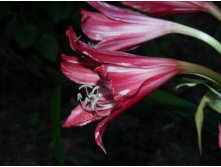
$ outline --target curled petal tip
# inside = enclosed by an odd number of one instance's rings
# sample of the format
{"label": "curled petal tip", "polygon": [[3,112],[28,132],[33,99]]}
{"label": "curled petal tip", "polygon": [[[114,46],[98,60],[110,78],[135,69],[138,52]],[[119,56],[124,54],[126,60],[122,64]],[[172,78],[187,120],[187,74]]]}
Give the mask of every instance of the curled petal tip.
{"label": "curled petal tip", "polygon": [[102,150],[105,154],[107,154],[106,150],[102,143],[98,144],[97,142],[98,145]]}
{"label": "curled petal tip", "polygon": [[106,155],[107,153],[107,152],[105,148],[102,143],[97,143],[97,144],[102,150]]}
{"label": "curled petal tip", "polygon": [[102,141],[102,137],[99,131],[97,132],[95,132],[95,139],[97,144],[102,150],[106,155],[107,153]]}

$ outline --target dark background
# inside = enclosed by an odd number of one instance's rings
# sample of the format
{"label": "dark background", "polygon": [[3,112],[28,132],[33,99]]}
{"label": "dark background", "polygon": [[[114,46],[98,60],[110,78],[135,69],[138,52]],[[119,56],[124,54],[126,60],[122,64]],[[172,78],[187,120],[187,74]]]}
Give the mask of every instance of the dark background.
{"label": "dark background", "polygon": [[[78,34],[82,35],[80,28],[80,7],[93,10],[86,2],[0,2],[0,67],[0,161],[0,165],[55,165],[59,164],[70,165],[217,165],[221,165],[220,150],[218,146],[217,131],[218,123],[203,130],[203,156],[199,154],[193,115],[193,111],[183,106],[182,110],[169,108],[148,97],[123,113],[108,126],[103,138],[108,154],[104,154],[94,142],[94,132],[97,122],[83,127],[75,127],[61,130],[62,148],[57,150],[57,155],[61,156],[56,158],[53,135],[53,129],[56,129],[56,124],[60,127],[72,109],[77,105],[76,96],[78,85],[66,79],[59,70],[60,59],[59,54],[64,53],[76,54],[69,47],[65,32],[71,24]],[[146,43],[133,52],[142,55],[169,57],[201,64],[221,72],[221,57],[214,49],[199,40],[186,36],[171,34]],[[221,31],[220,21],[205,13],[193,13],[184,15],[165,17],[165,19],[172,20],[204,31],[220,41]],[[199,103],[201,97],[207,90],[203,87],[177,90],[173,89],[180,81],[183,76],[177,76],[161,88],[187,100],[194,105]],[[57,107],[61,117],[57,122],[51,106]],[[209,109],[206,113],[212,113],[212,122],[221,117]],[[58,96],[57,101],[61,101],[60,109],[54,96]],[[64,154],[64,164],[62,154],[58,154],[61,150]],[[176,104],[176,97],[172,100]],[[61,90],[61,96],[59,96],[59,90]],[[220,7],[220,3],[215,3]]]}

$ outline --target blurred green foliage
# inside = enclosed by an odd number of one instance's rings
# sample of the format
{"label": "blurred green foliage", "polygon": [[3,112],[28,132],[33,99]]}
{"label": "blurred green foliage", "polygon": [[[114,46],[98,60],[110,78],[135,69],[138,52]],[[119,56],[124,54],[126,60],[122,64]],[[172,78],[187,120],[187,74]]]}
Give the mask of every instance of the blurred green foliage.
{"label": "blurred green foliage", "polygon": [[59,50],[63,50],[61,48],[62,38],[64,38],[64,33],[68,26],[74,24],[75,29],[78,29],[80,26],[80,7],[86,5],[81,2],[73,2],[75,3],[67,2],[21,2],[23,3],[15,2],[12,3],[8,2],[1,2],[0,9],[0,20],[2,27],[0,28],[4,31],[4,35],[13,42],[19,47],[24,50],[28,49],[38,53],[52,63],[56,63],[59,54]]}
{"label": "blurred green foliage", "polygon": [[36,26],[35,25],[27,24],[22,24],[17,21],[13,20],[12,20],[7,23],[7,27],[6,28],[8,36],[12,38],[22,49],[25,49],[32,45],[33,45],[38,34],[38,30]]}

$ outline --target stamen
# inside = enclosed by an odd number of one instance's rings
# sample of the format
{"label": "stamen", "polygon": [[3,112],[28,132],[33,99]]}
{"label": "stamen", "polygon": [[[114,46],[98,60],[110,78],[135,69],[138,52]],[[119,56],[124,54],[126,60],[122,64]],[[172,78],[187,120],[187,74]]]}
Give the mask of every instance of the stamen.
{"label": "stamen", "polygon": [[80,90],[83,88],[88,88],[88,87],[92,89],[93,89],[93,86],[89,85],[82,85],[77,89]]}
{"label": "stamen", "polygon": [[86,97],[84,101],[86,104],[91,101],[90,99]]}
{"label": "stamen", "polygon": [[82,97],[81,93],[78,93],[77,96],[77,101],[79,101],[83,98]]}
{"label": "stamen", "polygon": [[89,85],[82,85],[77,89],[80,90],[83,88],[85,88],[87,96],[89,96],[88,89],[89,88],[93,89],[93,87]]}
{"label": "stamen", "polygon": [[[77,99],[81,104],[82,108],[86,111],[92,111],[96,112],[96,114],[103,117],[109,115],[109,113],[103,114],[100,112],[98,111],[106,110],[111,108],[115,105],[114,104],[113,102],[109,100],[101,102],[101,104],[98,103],[100,103],[99,100],[104,96],[104,92],[100,93],[99,94],[100,86],[94,86],[94,87],[90,85],[82,85],[77,89],[80,90],[84,88],[86,92],[86,96],[83,102],[82,99],[82,94],[80,93],[77,94]],[[92,89],[91,90],[89,94],[88,88]]]}
{"label": "stamen", "polygon": [[99,98],[95,99],[93,102],[92,100],[91,107],[92,109],[96,111],[96,105],[99,100]]}
{"label": "stamen", "polygon": [[96,90],[98,94],[98,90],[101,88],[99,86],[95,86],[92,90],[90,94],[91,95],[93,95]]}

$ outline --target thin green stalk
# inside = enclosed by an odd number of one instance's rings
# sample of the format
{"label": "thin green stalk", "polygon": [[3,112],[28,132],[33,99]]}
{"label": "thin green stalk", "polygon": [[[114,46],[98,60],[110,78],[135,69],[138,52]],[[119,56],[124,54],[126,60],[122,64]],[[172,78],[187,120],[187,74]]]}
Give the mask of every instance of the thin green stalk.
{"label": "thin green stalk", "polygon": [[179,62],[181,66],[184,70],[183,73],[188,74],[193,74],[198,75],[210,80],[211,81],[216,84],[220,86],[221,86],[221,75],[218,73],[206,67],[192,63],[181,61],[179,61]]}
{"label": "thin green stalk", "polygon": [[184,25],[178,24],[174,24],[172,27],[172,32],[186,35],[194,37],[201,40],[205,42],[211,46],[221,54],[221,43],[209,35],[201,31]]}
{"label": "thin green stalk", "polygon": [[62,88],[61,85],[56,85],[52,88],[51,97],[51,101],[50,105],[51,115],[52,131],[52,135],[54,144],[54,151],[57,165],[64,165],[64,156],[62,143],[61,132],[60,120],[61,102],[61,92]]}

